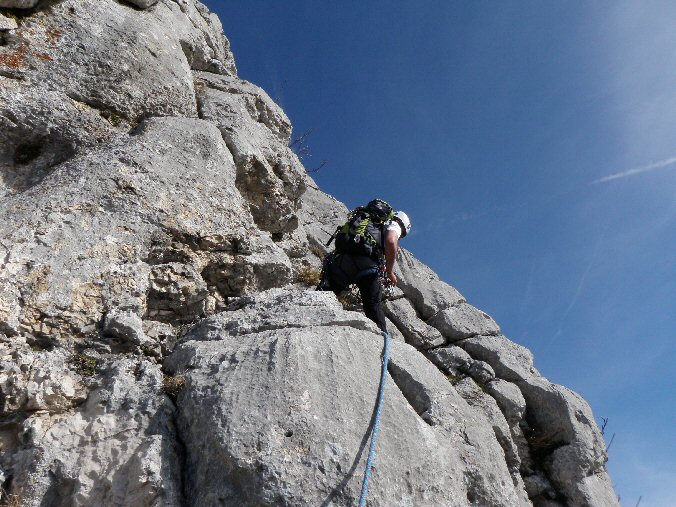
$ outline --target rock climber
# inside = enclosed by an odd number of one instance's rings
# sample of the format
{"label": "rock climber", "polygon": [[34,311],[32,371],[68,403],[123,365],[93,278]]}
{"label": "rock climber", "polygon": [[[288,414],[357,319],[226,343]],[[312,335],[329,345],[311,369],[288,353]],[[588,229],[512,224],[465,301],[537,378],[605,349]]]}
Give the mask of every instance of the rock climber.
{"label": "rock climber", "polygon": [[390,285],[398,284],[394,269],[397,256],[399,239],[405,237],[411,229],[411,223],[407,214],[401,210],[395,213],[385,201],[375,199],[366,206],[357,208],[351,212],[347,223],[336,231],[327,245],[335,238],[336,242],[336,250],[325,258],[321,281],[316,290],[332,290],[337,296],[351,284],[356,284],[360,293],[365,315],[377,324],[382,331],[386,331],[386,320],[382,306],[383,286],[382,266]]}

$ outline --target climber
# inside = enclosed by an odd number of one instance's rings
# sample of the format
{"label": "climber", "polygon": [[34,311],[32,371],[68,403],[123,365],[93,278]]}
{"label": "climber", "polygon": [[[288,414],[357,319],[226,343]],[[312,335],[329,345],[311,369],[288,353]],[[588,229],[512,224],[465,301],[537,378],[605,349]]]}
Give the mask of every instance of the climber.
{"label": "climber", "polygon": [[335,237],[336,243],[335,252],[328,254],[324,260],[321,283],[317,286],[317,290],[331,290],[337,295],[354,283],[359,289],[365,315],[377,324],[382,331],[386,331],[386,321],[382,306],[383,283],[382,270],[392,286],[397,285],[397,278],[394,272],[399,240],[407,235],[411,228],[411,223],[406,213],[399,211],[395,212],[385,201],[375,199],[367,205],[357,208],[349,214],[348,222],[337,230],[327,244],[327,247]]}

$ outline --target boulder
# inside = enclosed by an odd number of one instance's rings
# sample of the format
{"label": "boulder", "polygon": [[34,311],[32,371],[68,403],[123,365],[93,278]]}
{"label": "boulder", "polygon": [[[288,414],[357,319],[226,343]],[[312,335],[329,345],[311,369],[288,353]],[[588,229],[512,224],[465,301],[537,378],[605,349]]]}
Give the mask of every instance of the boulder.
{"label": "boulder", "polygon": [[143,323],[141,318],[133,312],[114,309],[106,314],[104,319],[102,328],[103,332],[114,337],[124,341],[139,345],[147,339],[142,327]]}
{"label": "boulder", "polygon": [[514,384],[499,378],[495,378],[486,384],[486,390],[496,401],[508,422],[512,425],[517,424],[523,417],[526,407],[526,402],[519,388]]}
{"label": "boulder", "polygon": [[[178,397],[180,431],[187,450],[186,491],[195,504],[231,503],[239,505],[352,505],[359,496],[363,468],[368,450],[368,431],[379,381],[383,339],[376,331],[348,322],[316,325],[308,319],[298,321],[294,312],[333,315],[341,312],[325,293],[309,293],[299,297],[271,291],[257,304],[255,298],[246,298],[234,305],[227,320],[210,319],[210,329],[199,326],[191,331],[164,364],[171,373],[186,375],[186,387]],[[391,376],[388,380],[375,461],[369,491],[375,505],[440,505],[461,497],[463,505],[524,505],[501,457],[502,451],[492,431],[476,423],[474,414],[441,373],[409,345],[393,342],[391,349]],[[288,316],[294,321],[281,328],[276,324]],[[282,304],[265,303],[267,296]],[[216,413],[208,407],[220,407]]]}
{"label": "boulder", "polygon": [[455,346],[438,347],[425,353],[426,355],[441,371],[455,375],[458,373],[468,374],[470,367],[474,361],[462,348]]}
{"label": "boulder", "polygon": [[467,351],[474,359],[485,361],[491,365],[498,377],[508,381],[515,382],[539,375],[533,364],[533,355],[528,349],[511,341],[502,335],[496,336],[489,336],[483,335],[472,337],[456,343]]}
{"label": "boulder", "polygon": [[566,388],[552,383],[541,377],[531,377],[517,383],[526,401],[526,416],[528,423],[535,431],[534,439],[537,443],[537,451],[549,479],[559,493],[565,496],[568,505],[578,507],[589,505],[600,506],[617,506],[617,498],[612,488],[605,469],[607,458],[604,441],[593,417],[590,407],[580,396]]}
{"label": "boulder", "polygon": [[473,361],[470,366],[468,373],[476,382],[483,386],[495,378],[495,373],[491,366],[487,363],[483,361]]}
{"label": "boulder", "polygon": [[452,342],[478,335],[496,335],[500,333],[500,328],[490,316],[485,313],[466,303],[459,303],[438,312],[428,320],[428,324],[438,329],[445,338]]}

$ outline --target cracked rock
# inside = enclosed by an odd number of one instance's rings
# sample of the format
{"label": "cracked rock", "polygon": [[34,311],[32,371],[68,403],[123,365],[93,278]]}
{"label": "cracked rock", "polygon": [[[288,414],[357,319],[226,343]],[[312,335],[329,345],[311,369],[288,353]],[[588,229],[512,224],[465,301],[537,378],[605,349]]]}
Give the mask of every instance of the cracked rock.
{"label": "cracked rock", "polygon": [[447,373],[456,374],[459,372],[467,374],[474,360],[462,348],[455,346],[438,347],[425,353],[430,359],[435,364],[443,371]]}
{"label": "cracked rock", "polygon": [[418,348],[425,349],[439,346],[444,344],[445,340],[439,331],[423,322],[417,315],[415,310],[409,300],[404,298],[400,298],[392,301],[387,301],[384,306],[385,313],[395,324],[404,336],[407,342]]}
{"label": "cracked rock", "polygon": [[507,420],[510,424],[517,424],[523,417],[526,407],[526,402],[520,390],[516,385],[501,379],[496,378],[486,384],[487,392],[495,399]]}
{"label": "cracked rock", "polygon": [[0,406],[0,415],[6,415],[12,412],[25,411],[46,410],[52,412],[59,412],[69,409],[84,399],[84,389],[80,376],[70,369],[69,363],[70,355],[67,351],[60,349],[35,353],[24,343],[20,346],[17,339],[10,342],[0,342],[0,391],[2,395],[2,402]]}

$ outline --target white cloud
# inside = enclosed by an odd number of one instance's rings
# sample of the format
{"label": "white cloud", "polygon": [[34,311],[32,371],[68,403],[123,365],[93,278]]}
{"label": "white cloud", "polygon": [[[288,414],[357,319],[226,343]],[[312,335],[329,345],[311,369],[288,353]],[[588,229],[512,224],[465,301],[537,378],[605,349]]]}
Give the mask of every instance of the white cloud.
{"label": "white cloud", "polygon": [[642,166],[636,167],[619,173],[613,174],[593,181],[589,184],[595,184],[602,183],[626,177],[659,169],[676,164],[676,156],[662,161]]}

